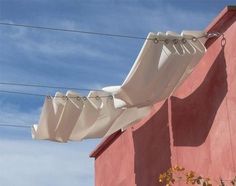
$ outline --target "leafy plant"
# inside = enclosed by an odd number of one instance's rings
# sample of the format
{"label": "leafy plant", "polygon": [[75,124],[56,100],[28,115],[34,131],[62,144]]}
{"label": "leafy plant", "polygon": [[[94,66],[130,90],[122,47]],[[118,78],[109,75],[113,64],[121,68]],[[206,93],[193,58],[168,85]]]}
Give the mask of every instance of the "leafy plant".
{"label": "leafy plant", "polygon": [[[187,184],[194,185],[208,186],[212,186],[212,184],[210,178],[206,178],[196,174],[194,171],[188,171],[184,168],[180,166],[176,166],[170,168],[166,171],[160,174],[159,177],[159,182],[165,184],[165,186],[171,186],[175,184],[177,180],[178,181],[183,181]],[[230,181],[231,185],[236,186],[236,176]],[[226,186],[225,182],[221,179],[220,180],[220,185],[218,186]]]}

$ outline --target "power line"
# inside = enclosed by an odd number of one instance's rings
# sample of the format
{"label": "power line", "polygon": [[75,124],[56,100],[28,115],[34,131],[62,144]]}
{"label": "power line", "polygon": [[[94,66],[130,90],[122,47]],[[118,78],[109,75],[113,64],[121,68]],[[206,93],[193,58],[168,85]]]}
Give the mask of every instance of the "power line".
{"label": "power line", "polygon": [[1,90],[0,89],[0,93],[14,94],[18,94],[30,96],[44,97],[48,95],[41,94],[31,93],[25,92],[15,91]]}
{"label": "power line", "polygon": [[55,97],[56,98],[60,98],[65,99],[72,98],[80,100],[82,100],[86,101],[88,97],[89,98],[93,98],[97,99],[104,98],[109,98],[113,99],[113,96],[112,95],[96,96],[81,96],[83,97],[79,96],[54,96],[43,94],[31,93],[27,92],[15,91],[4,90],[0,90],[0,93],[13,94],[18,94],[28,96],[42,97],[46,97],[50,99],[51,98]]}
{"label": "power line", "polygon": [[95,35],[104,36],[112,37],[125,38],[132,39],[145,40],[148,38],[144,37],[134,36],[129,35],[113,34],[108,33],[96,32],[80,30],[71,29],[55,28],[51,27],[37,26],[25,24],[20,24],[12,23],[0,22],[0,25],[5,26],[21,27],[34,29],[38,29],[54,31],[58,31],[67,32],[83,34]]}
{"label": "power line", "polygon": [[0,127],[8,127],[21,128],[31,128],[31,125],[19,124],[3,123],[0,123]]}
{"label": "power line", "polygon": [[64,89],[68,90],[69,89],[73,90],[86,91],[94,90],[95,91],[102,91],[98,89],[92,89],[80,88],[72,87],[56,86],[45,85],[35,84],[30,84],[22,83],[6,82],[0,82],[0,85],[15,86],[30,87],[44,88],[57,89]]}
{"label": "power line", "polygon": [[[35,29],[48,30],[53,31],[57,31],[74,33],[85,34],[103,36],[109,37],[126,38],[130,39],[147,40],[152,40],[155,42],[161,41],[165,41],[166,40],[156,39],[158,38],[153,39],[145,38],[147,37],[136,36],[117,34],[105,33],[101,32],[97,32],[81,30],[70,29],[58,28],[49,27],[41,26],[30,25],[26,24],[8,23],[4,22],[0,22],[0,25],[4,26],[19,27]],[[212,32],[205,35],[199,37],[195,37],[186,39],[187,40],[194,40],[199,39],[205,37],[207,38],[218,37],[221,35],[219,32]]]}

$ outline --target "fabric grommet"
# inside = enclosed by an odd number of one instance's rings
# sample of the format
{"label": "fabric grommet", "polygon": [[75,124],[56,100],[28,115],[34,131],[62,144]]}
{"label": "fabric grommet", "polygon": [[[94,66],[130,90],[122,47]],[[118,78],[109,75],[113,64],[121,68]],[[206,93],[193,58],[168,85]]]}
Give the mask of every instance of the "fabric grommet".
{"label": "fabric grommet", "polygon": [[153,41],[156,45],[159,41],[156,37]]}
{"label": "fabric grommet", "polygon": [[83,101],[86,101],[87,99],[87,97],[85,95],[83,98]]}
{"label": "fabric grommet", "polygon": [[194,36],[192,39],[193,42],[196,42],[197,40],[196,36],[195,38]]}
{"label": "fabric grommet", "polygon": [[45,97],[49,100],[51,100],[51,96],[47,96]]}
{"label": "fabric grommet", "polygon": [[62,96],[63,101],[64,100],[68,100],[68,96]]}
{"label": "fabric grommet", "polygon": [[75,98],[79,101],[81,101],[81,97],[77,97]]}
{"label": "fabric grommet", "polygon": [[101,98],[98,96],[96,96],[95,99],[98,100]]}
{"label": "fabric grommet", "polygon": [[182,43],[186,43],[188,41],[184,38],[180,41],[182,41]]}
{"label": "fabric grommet", "polygon": [[168,41],[170,40],[166,39],[163,41],[167,44],[170,42]]}
{"label": "fabric grommet", "polygon": [[179,40],[178,42],[178,39],[174,39],[173,42],[174,44],[178,44]]}

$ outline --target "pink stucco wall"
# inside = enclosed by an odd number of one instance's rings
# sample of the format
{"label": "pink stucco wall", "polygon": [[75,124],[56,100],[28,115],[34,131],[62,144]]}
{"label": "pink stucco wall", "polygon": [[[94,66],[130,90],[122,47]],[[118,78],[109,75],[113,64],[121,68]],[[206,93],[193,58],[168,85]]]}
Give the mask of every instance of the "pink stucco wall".
{"label": "pink stucco wall", "polygon": [[[236,7],[226,7],[211,25],[210,24],[206,31],[219,31],[224,33],[225,41],[225,45],[222,47],[222,37],[208,41],[207,45],[208,51],[192,74],[174,94],[174,95],[165,102],[156,104],[152,112],[148,117],[122,133],[120,132],[106,140],[90,155],[95,158],[95,180],[96,186],[152,186],[160,185],[157,179],[160,173],[172,166],[177,164],[183,166],[188,169],[194,170],[200,174],[216,179],[220,178],[229,179],[236,175],[236,67]],[[182,182],[178,185],[184,185]]]}
{"label": "pink stucco wall", "polygon": [[210,30],[215,30],[224,33],[225,41],[225,46],[221,46],[222,37],[221,37],[208,46],[208,50],[201,62],[193,73],[188,79],[177,91],[171,98],[171,113],[170,111],[173,141],[172,149],[173,159],[172,164],[179,164],[184,166],[189,169],[193,169],[202,174],[211,177],[229,179],[236,176],[236,143],[235,139],[236,125],[236,36],[236,9],[230,13],[232,17],[225,16],[223,24],[215,28],[210,28]]}

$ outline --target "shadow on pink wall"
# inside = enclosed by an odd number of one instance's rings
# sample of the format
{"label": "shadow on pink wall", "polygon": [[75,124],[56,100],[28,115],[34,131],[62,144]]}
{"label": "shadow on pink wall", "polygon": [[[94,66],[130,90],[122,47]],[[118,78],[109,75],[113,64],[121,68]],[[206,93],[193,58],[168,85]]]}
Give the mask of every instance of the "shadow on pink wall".
{"label": "shadow on pink wall", "polygon": [[226,66],[223,46],[208,72],[203,82],[191,95],[186,98],[182,99],[175,97],[171,97],[171,112],[168,114],[168,102],[165,102],[155,115],[152,116],[145,124],[133,131],[134,153],[134,160],[135,182],[138,185],[147,185],[152,186],[160,185],[157,179],[160,173],[165,171],[172,166],[171,161],[171,155],[170,130],[168,122],[168,115],[171,114],[171,120],[174,144],[174,146],[198,146],[204,143],[212,126],[217,112],[228,91]]}
{"label": "shadow on pink wall", "polygon": [[153,186],[159,184],[157,179],[160,173],[171,167],[171,160],[170,139],[168,123],[168,105],[167,100],[156,114],[152,117],[142,126],[133,132],[134,152],[135,150],[134,160],[135,183],[138,185],[144,185]]}
{"label": "shadow on pink wall", "polygon": [[186,98],[182,99],[175,97],[171,97],[171,101],[172,109],[171,107],[172,126],[174,142],[174,146],[198,146],[204,143],[208,135],[215,118],[217,112],[228,91],[227,80],[226,65],[224,53],[224,49],[223,47],[208,72],[202,84],[198,87],[196,91]]}

